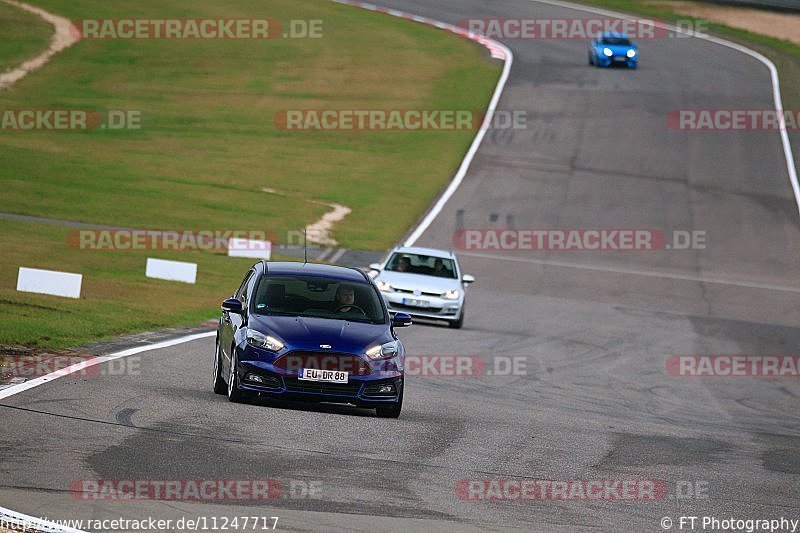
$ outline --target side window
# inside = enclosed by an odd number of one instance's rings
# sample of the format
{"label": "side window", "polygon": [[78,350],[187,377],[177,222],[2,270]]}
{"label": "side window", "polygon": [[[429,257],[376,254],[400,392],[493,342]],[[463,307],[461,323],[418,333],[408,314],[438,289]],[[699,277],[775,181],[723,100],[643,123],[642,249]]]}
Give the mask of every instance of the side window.
{"label": "side window", "polygon": [[248,282],[253,278],[254,278],[252,269],[247,274],[243,280],[239,288],[236,292],[234,296],[235,298],[244,303],[246,299],[247,290]]}

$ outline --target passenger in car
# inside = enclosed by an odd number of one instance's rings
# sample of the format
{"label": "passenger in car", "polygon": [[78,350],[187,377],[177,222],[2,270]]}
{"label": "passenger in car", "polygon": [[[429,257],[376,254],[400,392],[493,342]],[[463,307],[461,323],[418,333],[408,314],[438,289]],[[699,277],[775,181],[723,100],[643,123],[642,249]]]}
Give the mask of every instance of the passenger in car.
{"label": "passenger in car", "polygon": [[396,271],[401,272],[405,272],[409,271],[410,263],[410,261],[408,257],[402,256],[398,261],[396,267]]}
{"label": "passenger in car", "polygon": [[432,275],[443,277],[452,277],[452,273],[449,269],[444,266],[442,259],[438,258],[434,260],[434,266],[433,270]]}

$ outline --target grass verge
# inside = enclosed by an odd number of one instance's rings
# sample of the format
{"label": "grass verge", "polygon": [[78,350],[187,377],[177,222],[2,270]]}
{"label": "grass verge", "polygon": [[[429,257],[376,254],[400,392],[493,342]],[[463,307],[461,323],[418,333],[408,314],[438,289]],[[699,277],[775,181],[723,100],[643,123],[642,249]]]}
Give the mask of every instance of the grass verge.
{"label": "grass verge", "polygon": [[0,72],[4,72],[36,56],[49,45],[52,26],[41,18],[29,12],[0,1],[0,33],[3,37],[3,42],[0,46]]}
{"label": "grass verge", "polygon": [[[179,0],[73,0],[36,0],[36,5],[68,18],[259,18],[323,20],[322,39],[229,40],[83,40],[57,56],[51,63],[0,95],[0,109],[128,110],[142,113],[142,129],[122,130],[0,132],[0,187],[3,191],[1,211],[112,226],[154,229],[261,229],[281,236],[319,218],[327,208],[315,202],[337,202],[354,210],[333,233],[343,246],[376,250],[390,246],[419,216],[451,176],[474,136],[474,131],[283,131],[272,124],[275,113],[286,109],[484,109],[501,70],[483,48],[442,31],[392,17],[319,0],[240,0],[198,0],[188,4]],[[0,306],[2,342],[59,347],[150,328],[188,324],[214,316],[219,301],[233,291],[251,260],[235,260],[208,252],[150,252],[151,256],[199,263],[198,285],[154,281],[143,277],[146,253],[87,251],[68,246],[66,228],[3,220],[0,224]],[[15,292],[18,266],[84,273],[84,293],[78,301]],[[264,188],[279,190],[281,195],[262,192]]]}

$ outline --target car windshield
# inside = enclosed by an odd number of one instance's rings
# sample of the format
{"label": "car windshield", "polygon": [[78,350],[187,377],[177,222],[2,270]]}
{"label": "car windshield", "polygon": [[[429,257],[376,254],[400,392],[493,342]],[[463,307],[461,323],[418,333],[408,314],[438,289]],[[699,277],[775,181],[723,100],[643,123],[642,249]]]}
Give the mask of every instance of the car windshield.
{"label": "car windshield", "polygon": [[440,277],[452,279],[457,279],[455,264],[453,259],[418,254],[397,252],[392,255],[385,268],[388,271],[402,272]]}
{"label": "car windshield", "polygon": [[267,275],[261,278],[250,308],[256,314],[267,315],[312,317],[374,323],[385,323],[385,317],[380,297],[373,286],[365,282],[354,282],[325,277],[284,275],[274,276]]}
{"label": "car windshield", "polygon": [[624,37],[603,37],[600,42],[605,45],[630,45],[631,43],[629,39]]}

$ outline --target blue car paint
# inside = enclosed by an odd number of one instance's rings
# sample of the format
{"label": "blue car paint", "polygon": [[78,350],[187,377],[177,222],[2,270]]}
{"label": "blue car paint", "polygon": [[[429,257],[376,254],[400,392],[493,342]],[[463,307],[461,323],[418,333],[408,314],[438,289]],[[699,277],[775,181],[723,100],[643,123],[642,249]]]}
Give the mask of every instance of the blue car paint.
{"label": "blue car paint", "polygon": [[[369,285],[376,291],[377,299],[383,307],[384,321],[378,324],[336,319],[287,316],[271,316],[248,312],[243,315],[223,312],[218,328],[218,340],[221,376],[229,376],[231,358],[235,359],[240,390],[265,396],[351,403],[366,407],[396,403],[402,396],[405,356],[404,346],[395,334],[392,319],[379,292],[370,278],[358,270],[320,264],[290,262],[286,263],[270,263],[260,262],[251,269],[243,291],[249,303],[261,276],[286,276],[307,275]],[[350,375],[348,382],[354,386],[341,391],[309,392],[286,386],[296,380],[298,371],[274,365],[284,356],[297,351],[318,353],[320,357],[334,357],[338,354],[358,357],[368,364],[370,371],[368,375]],[[283,341],[284,348],[276,352],[249,344],[246,338],[247,327]],[[398,349],[396,356],[388,359],[370,360],[364,353],[369,347],[397,341]],[[243,379],[249,372],[278,377],[281,385],[277,388],[261,386]],[[396,395],[378,397],[365,395],[365,385],[394,383]],[[410,323],[410,318],[398,314],[397,318]]]}
{"label": "blue car paint", "polygon": [[[631,41],[630,44],[605,44],[601,41],[606,38],[627,38],[624,34],[603,33],[589,43],[589,62],[594,65],[600,67],[608,67],[616,64],[626,66],[629,68],[638,68],[639,53],[637,45]],[[603,52],[604,47],[610,49],[613,56],[606,56]],[[631,58],[627,56],[628,50],[633,50],[637,53]]]}

